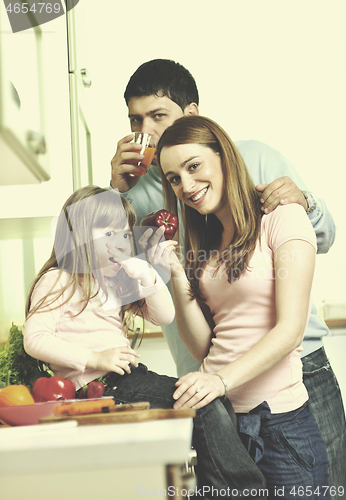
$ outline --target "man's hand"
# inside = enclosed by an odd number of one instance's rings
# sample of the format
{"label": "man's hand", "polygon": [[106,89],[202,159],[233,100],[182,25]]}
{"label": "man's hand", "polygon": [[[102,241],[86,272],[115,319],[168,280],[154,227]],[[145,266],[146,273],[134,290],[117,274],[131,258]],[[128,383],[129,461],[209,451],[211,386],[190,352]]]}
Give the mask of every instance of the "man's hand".
{"label": "man's hand", "polygon": [[111,161],[112,173],[111,185],[114,189],[118,189],[120,193],[126,192],[134,186],[139,181],[139,176],[130,175],[139,172],[139,170],[134,163],[141,161],[145,157],[139,153],[142,146],[139,144],[133,143],[134,135],[130,134],[119,141],[117,145],[117,150],[115,155]]}
{"label": "man's hand", "polygon": [[271,212],[279,205],[285,205],[293,203],[297,203],[303,206],[304,209],[307,210],[307,203],[303,194],[296,184],[287,176],[275,180],[269,184],[261,184],[256,186],[257,191],[262,192],[261,200],[260,200],[263,205],[262,209],[267,215]]}

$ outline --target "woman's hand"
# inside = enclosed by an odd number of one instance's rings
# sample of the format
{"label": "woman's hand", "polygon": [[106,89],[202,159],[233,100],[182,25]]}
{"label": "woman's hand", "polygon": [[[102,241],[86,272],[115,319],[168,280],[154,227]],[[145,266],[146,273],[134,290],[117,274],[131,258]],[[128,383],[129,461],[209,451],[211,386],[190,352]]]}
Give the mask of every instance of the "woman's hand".
{"label": "woman's hand", "polygon": [[191,408],[198,409],[203,407],[215,399],[224,395],[225,391],[225,388],[220,378],[214,375],[201,372],[192,372],[180,378],[176,383],[177,389],[173,395],[173,398],[177,400],[174,406],[175,409],[186,408]]}
{"label": "woman's hand", "polygon": [[[143,234],[139,240],[139,243],[147,258],[148,263],[156,268],[160,275],[162,270],[163,272],[170,277],[171,273],[171,266],[175,255],[174,250],[178,243],[173,240],[166,240],[163,238],[164,232],[164,227],[160,226],[155,232],[152,228],[148,228]],[[166,283],[169,279],[164,280]]]}
{"label": "woman's hand", "polygon": [[123,346],[121,347],[114,348],[99,352],[92,351],[90,355],[86,367],[108,372],[114,372],[123,375],[131,372],[129,364],[131,364],[137,368],[138,364],[136,358],[140,358],[140,354],[135,351],[128,346]]}
{"label": "woman's hand", "polygon": [[171,276],[174,279],[183,279],[187,281],[187,278],[184,267],[182,262],[181,255],[179,257],[179,249],[181,249],[181,247],[174,247],[176,248],[172,248],[170,252],[169,257]]}

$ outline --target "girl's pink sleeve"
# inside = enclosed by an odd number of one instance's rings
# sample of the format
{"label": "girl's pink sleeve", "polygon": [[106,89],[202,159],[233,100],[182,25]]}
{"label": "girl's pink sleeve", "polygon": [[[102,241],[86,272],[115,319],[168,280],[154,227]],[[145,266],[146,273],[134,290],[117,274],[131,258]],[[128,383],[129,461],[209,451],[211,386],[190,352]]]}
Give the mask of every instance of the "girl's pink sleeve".
{"label": "girl's pink sleeve", "polygon": [[142,309],[144,318],[155,325],[168,325],[173,321],[175,314],[175,309],[171,295],[167,287],[159,275],[155,271],[156,277],[156,283],[153,285],[145,287],[141,286],[140,291],[141,298],[145,298],[145,302]]}
{"label": "girl's pink sleeve", "polygon": [[[74,332],[71,330],[71,343],[59,337],[57,327],[60,319],[63,314],[66,307],[63,303],[66,298],[67,291],[50,307],[42,308],[27,319],[24,330],[24,348],[29,355],[44,362],[72,368],[83,372],[91,351],[73,342]],[[36,286],[31,299],[31,307],[38,303],[51,289],[57,278],[57,272],[51,271],[42,277]],[[56,284],[54,288],[55,291],[63,286],[63,276]]]}

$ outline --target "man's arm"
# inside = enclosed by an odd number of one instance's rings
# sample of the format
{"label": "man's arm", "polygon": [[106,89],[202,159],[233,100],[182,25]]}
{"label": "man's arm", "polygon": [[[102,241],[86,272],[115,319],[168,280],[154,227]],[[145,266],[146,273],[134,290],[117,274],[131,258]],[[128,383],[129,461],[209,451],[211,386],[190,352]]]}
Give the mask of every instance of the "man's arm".
{"label": "man's arm", "polygon": [[[264,209],[268,208],[267,214],[269,213],[280,204],[298,203],[303,206],[307,212],[316,235],[318,248],[317,253],[327,253],[334,242],[336,229],[332,215],[328,210],[324,201],[311,193],[296,171],[286,158],[280,153],[269,146],[258,141],[239,141],[236,144],[245,161],[246,165],[258,191],[262,192],[263,206]],[[306,198],[309,192],[312,196],[308,196],[308,201]]]}
{"label": "man's arm", "polygon": [[291,203],[297,203],[303,206],[307,213],[316,234],[318,248],[317,253],[327,253],[334,242],[336,228],[332,216],[326,206],[325,202],[321,199],[315,197],[311,192],[304,190],[300,190],[298,186],[288,177],[282,177],[268,184],[261,184],[256,186],[256,189],[262,193],[261,200],[263,204],[263,209],[265,213],[269,213],[275,209],[279,204],[283,205]]}

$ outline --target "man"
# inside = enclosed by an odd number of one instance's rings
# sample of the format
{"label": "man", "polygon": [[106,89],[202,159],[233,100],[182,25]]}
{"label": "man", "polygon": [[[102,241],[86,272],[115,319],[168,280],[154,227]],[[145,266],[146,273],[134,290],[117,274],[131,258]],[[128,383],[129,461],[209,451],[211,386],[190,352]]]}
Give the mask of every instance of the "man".
{"label": "man", "polygon": [[[181,116],[199,113],[199,98],[196,84],[191,74],[181,65],[169,60],[158,59],[145,63],[139,67],[129,80],[124,96],[128,107],[131,130],[147,132],[152,135],[152,140],[155,145],[165,129]],[[322,337],[328,334],[328,327],[318,315],[314,305],[311,314],[304,338],[302,356],[304,375],[304,382],[309,392],[310,404],[326,444],[330,465],[330,486],[346,486],[346,426],[341,394],[334,375],[324,351]],[[299,203],[305,208],[316,233],[319,253],[326,253],[334,242],[335,230],[333,219],[324,202],[311,194],[291,165],[281,154],[268,146],[257,141],[237,141],[236,145],[243,157],[258,191],[262,192],[261,200],[266,214],[277,208],[278,204]],[[132,143],[133,134],[119,140],[116,153],[112,161],[112,176],[111,185],[122,193],[134,207],[140,220],[148,213],[164,207],[160,174],[155,159],[148,173],[141,177],[132,175],[138,171],[133,163],[143,158],[134,149],[141,149]],[[180,339],[175,321],[170,325],[162,329],[176,364],[178,377],[199,369],[199,364],[191,356]]]}

